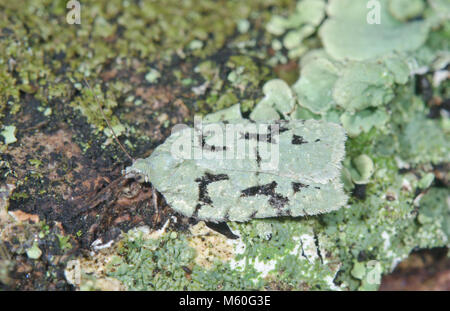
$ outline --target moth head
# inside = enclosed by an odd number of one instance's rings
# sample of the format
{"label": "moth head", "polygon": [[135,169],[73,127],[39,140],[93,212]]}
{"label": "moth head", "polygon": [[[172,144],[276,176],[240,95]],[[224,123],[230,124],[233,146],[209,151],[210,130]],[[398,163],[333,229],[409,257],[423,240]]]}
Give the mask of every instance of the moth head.
{"label": "moth head", "polygon": [[146,159],[137,159],[133,164],[125,169],[124,174],[126,178],[133,178],[140,183],[149,182],[149,166],[145,160]]}

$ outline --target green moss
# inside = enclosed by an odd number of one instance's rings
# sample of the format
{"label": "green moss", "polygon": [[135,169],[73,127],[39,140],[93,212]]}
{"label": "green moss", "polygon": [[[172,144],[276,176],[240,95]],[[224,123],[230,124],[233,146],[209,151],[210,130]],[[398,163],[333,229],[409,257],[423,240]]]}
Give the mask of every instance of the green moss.
{"label": "green moss", "polygon": [[[181,97],[191,111],[203,114],[231,107],[231,114],[239,115],[235,105],[248,115],[259,111],[261,119],[287,117],[324,119],[342,123],[350,136],[346,144],[346,186],[350,199],[346,207],[326,215],[293,219],[273,219],[229,224],[242,238],[231,243],[235,252],[227,262],[217,261],[208,269],[195,263],[196,252],[189,244],[190,234],[185,232],[168,232],[158,239],[148,239],[130,232],[119,243],[118,251],[108,267],[109,276],[119,279],[130,290],[156,290],[333,289],[376,289],[381,275],[388,273],[414,249],[449,245],[448,189],[436,188],[432,181],[437,179],[431,164],[448,164],[449,118],[443,112],[435,119],[428,118],[430,103],[415,94],[416,72],[443,69],[448,63],[450,25],[446,19],[446,1],[416,1],[405,10],[399,10],[403,1],[382,1],[382,24],[367,25],[365,3],[356,5],[347,0],[328,1],[302,0],[296,4],[273,1],[148,1],[134,2],[117,0],[83,3],[82,25],[68,25],[65,21],[65,1],[34,1],[27,2],[27,10],[20,2],[4,1],[0,15],[0,117],[3,125],[6,116],[16,115],[34,103],[51,124],[60,122],[69,124],[76,133],[74,139],[85,153],[97,142],[91,138],[100,135],[111,136],[95,100],[95,94],[117,134],[128,138],[125,145],[134,149],[136,140],[150,141],[139,127],[134,108],[146,109],[162,97],[166,104],[154,111],[144,110],[146,119],[160,121],[167,128],[172,117],[171,104]],[[296,62],[301,55],[299,77],[292,87],[274,78],[272,66]],[[448,99],[450,90],[448,80],[431,86],[434,99]],[[11,200],[24,200],[34,196],[23,187],[12,194]],[[93,131],[80,137],[77,126],[81,115]],[[28,185],[40,175],[30,172],[15,185]],[[365,195],[351,196],[355,183],[364,183]],[[8,162],[1,162],[5,177],[14,174],[14,168]],[[71,248],[69,239],[62,237],[57,241],[62,249]],[[12,127],[20,129],[18,124],[9,123],[7,137],[16,137]],[[44,167],[37,158],[28,161],[36,169]],[[84,86],[82,78],[88,78],[93,87],[93,92]],[[137,89],[151,91],[148,97],[137,94]],[[35,244],[29,243],[18,250],[22,254]],[[424,20],[410,20],[420,15]],[[123,157],[107,153],[112,158]]]}

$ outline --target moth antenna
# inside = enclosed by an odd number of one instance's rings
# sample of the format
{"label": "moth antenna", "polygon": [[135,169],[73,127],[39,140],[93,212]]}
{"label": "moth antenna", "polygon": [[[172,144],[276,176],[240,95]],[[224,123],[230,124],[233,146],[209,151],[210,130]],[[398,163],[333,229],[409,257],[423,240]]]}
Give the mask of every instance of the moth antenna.
{"label": "moth antenna", "polygon": [[120,142],[108,119],[107,119],[102,107],[97,97],[92,88],[86,79],[85,77],[84,80],[84,81],[88,87],[91,91],[98,106],[99,106],[102,116],[103,117],[112,133],[115,140],[118,144],[122,150],[132,162],[135,162],[135,159],[128,153],[124,147]]}

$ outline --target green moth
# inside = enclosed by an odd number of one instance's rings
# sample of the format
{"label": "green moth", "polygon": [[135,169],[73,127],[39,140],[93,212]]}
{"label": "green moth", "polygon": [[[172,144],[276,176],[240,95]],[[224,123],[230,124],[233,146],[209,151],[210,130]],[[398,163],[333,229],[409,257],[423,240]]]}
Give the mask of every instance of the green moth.
{"label": "green moth", "polygon": [[[123,172],[127,178],[135,178],[141,182],[150,182],[164,196],[168,204],[176,211],[186,216],[214,223],[229,221],[243,222],[256,218],[287,216],[293,217],[320,214],[337,210],[345,204],[347,199],[340,178],[341,162],[344,157],[346,134],[340,125],[323,121],[305,120],[254,121],[240,118],[239,104],[220,114],[215,114],[209,118],[207,123],[194,123],[194,127],[181,126],[146,159],[138,159]],[[227,113],[236,116],[237,112],[238,116],[233,120],[224,121]]]}

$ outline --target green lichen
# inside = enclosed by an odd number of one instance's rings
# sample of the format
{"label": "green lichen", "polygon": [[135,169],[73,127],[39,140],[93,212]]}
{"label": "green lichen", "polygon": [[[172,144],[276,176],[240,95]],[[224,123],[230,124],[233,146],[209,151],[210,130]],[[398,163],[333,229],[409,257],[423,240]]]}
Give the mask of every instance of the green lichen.
{"label": "green lichen", "polygon": [[[295,12],[286,17],[276,15],[271,18],[266,27],[266,30],[270,33],[278,36],[283,35],[282,44],[289,51],[288,54],[290,58],[300,57],[307,49],[307,45],[303,42],[315,32],[317,27],[321,22],[325,15],[325,1],[321,0],[302,0],[297,2],[297,6]],[[275,50],[281,50],[281,43],[276,39],[271,43]]]}
{"label": "green lichen", "polygon": [[392,16],[401,21],[405,22],[421,15],[425,7],[425,2],[422,0],[415,0],[411,1],[405,0],[390,0],[388,3],[388,7],[389,11],[392,15]]}
{"label": "green lichen", "polygon": [[145,78],[148,82],[153,83],[157,81],[161,76],[161,74],[155,69],[151,69],[145,76]]}
{"label": "green lichen", "polygon": [[0,133],[3,137],[4,138],[4,142],[6,145],[14,143],[18,140],[17,139],[15,136],[16,131],[16,127],[13,125],[9,125],[11,126],[5,126],[1,132]]}
{"label": "green lichen", "polygon": [[39,247],[37,243],[34,243],[33,246],[28,249],[26,253],[28,257],[28,258],[33,259],[38,259],[42,254],[42,252]]}
{"label": "green lichen", "polygon": [[340,68],[331,61],[326,58],[315,58],[308,62],[305,62],[305,66],[302,66],[299,80],[294,84],[293,89],[297,94],[300,105],[317,114],[323,113],[327,111],[331,108],[336,105],[336,103],[333,98],[333,88],[338,78],[339,74]]}
{"label": "green lichen", "polygon": [[400,136],[400,146],[402,158],[413,163],[425,163],[429,162],[433,163],[450,162],[450,133],[445,131],[437,122],[427,119],[422,116],[418,116],[412,120],[412,122],[406,125]]}
{"label": "green lichen", "polygon": [[359,135],[364,132],[367,133],[373,128],[383,128],[389,119],[389,113],[384,109],[371,109],[369,108],[352,114],[348,113],[343,113],[340,118],[341,123],[347,131],[347,133],[350,137],[354,137]]}
{"label": "green lichen", "polygon": [[250,115],[251,120],[276,120],[280,118],[286,119],[294,110],[296,102],[292,92],[287,83],[280,79],[275,79],[267,82],[263,87],[263,92],[265,96],[255,107]]}
{"label": "green lichen", "polygon": [[[419,48],[426,40],[429,29],[429,25],[427,21],[413,21],[403,22],[394,18],[388,10],[388,0],[371,1],[373,4],[367,9],[368,1],[336,0],[329,3],[327,10],[329,17],[321,27],[319,32],[326,51],[335,58],[341,60],[347,59],[356,60],[365,60],[395,51],[410,51]],[[391,9],[394,5],[398,5],[399,0],[391,1]]]}
{"label": "green lichen", "polygon": [[[217,112],[208,116],[211,121],[248,115],[255,119],[312,118],[342,123],[348,134],[343,180],[350,199],[346,207],[325,215],[295,219],[273,219],[229,224],[241,238],[236,241],[228,241],[232,253],[227,260],[215,260],[208,268],[195,262],[198,251],[189,243],[192,233],[168,231],[158,238],[142,237],[131,231],[119,241],[107,269],[108,276],[119,280],[128,290],[150,290],[347,289],[377,289],[381,275],[388,273],[414,249],[450,245],[449,190],[440,186],[445,183],[435,171],[449,163],[449,121],[445,109],[429,119],[434,104],[450,97],[449,79],[441,79],[434,85],[434,71],[444,71],[449,62],[448,54],[450,38],[449,7],[446,0],[413,1],[381,0],[381,24],[367,24],[367,1],[333,0],[300,0],[297,5],[275,1],[168,1],[138,2],[115,0],[83,3],[82,25],[67,25],[65,1],[29,1],[26,11],[20,2],[3,1],[0,16],[0,120],[9,142],[30,134],[6,119],[28,109],[31,101],[36,104],[39,115],[51,123],[65,123],[75,132],[74,140],[84,153],[90,151],[99,136],[107,138],[112,135],[99,111],[95,96],[99,100],[117,135],[126,139],[126,146],[134,150],[137,141],[150,141],[138,124],[144,119],[169,127],[174,113],[169,107],[181,97],[191,113]],[[274,66],[297,63],[294,84],[275,79]],[[39,258],[32,238],[17,236],[22,243],[17,252]],[[431,82],[431,100],[415,92],[420,73]],[[92,136],[78,136],[79,117],[92,127]],[[34,194],[19,188],[8,199],[13,200],[30,199]],[[87,282],[80,289],[98,289],[96,276],[84,273]],[[26,159],[29,169],[38,170],[48,165],[38,159]],[[8,162],[1,162],[5,178],[14,175],[15,168]],[[64,251],[73,246],[66,236],[54,240]],[[20,182],[28,186],[38,173],[29,172]],[[39,229],[36,235],[46,240],[49,230]],[[137,109],[146,109],[141,120],[134,119],[144,113],[131,114]],[[84,77],[92,84],[93,92],[84,86]],[[351,192],[364,188],[363,195],[351,196]],[[0,279],[5,280],[4,266],[1,262]],[[206,251],[224,246],[211,244]]]}
{"label": "green lichen", "polygon": [[420,201],[421,211],[418,219],[420,223],[426,226],[433,226],[438,219],[437,224],[446,234],[449,239],[450,237],[450,210],[449,201],[450,193],[449,189],[435,188],[434,187],[429,189],[429,190],[425,195]]}
{"label": "green lichen", "polygon": [[350,169],[350,174],[352,179],[355,184],[366,184],[369,182],[370,178],[374,172],[375,168],[372,159],[368,155],[362,154],[350,160],[351,162]]}
{"label": "green lichen", "polygon": [[117,257],[109,264],[109,275],[119,279],[130,290],[167,290],[176,288],[181,289],[189,284],[189,280],[186,277],[183,268],[190,266],[194,255],[193,250],[187,246],[186,238],[182,236],[172,239],[169,233],[160,239],[143,239],[141,235],[137,232],[127,237],[123,246],[119,251],[122,257]]}

